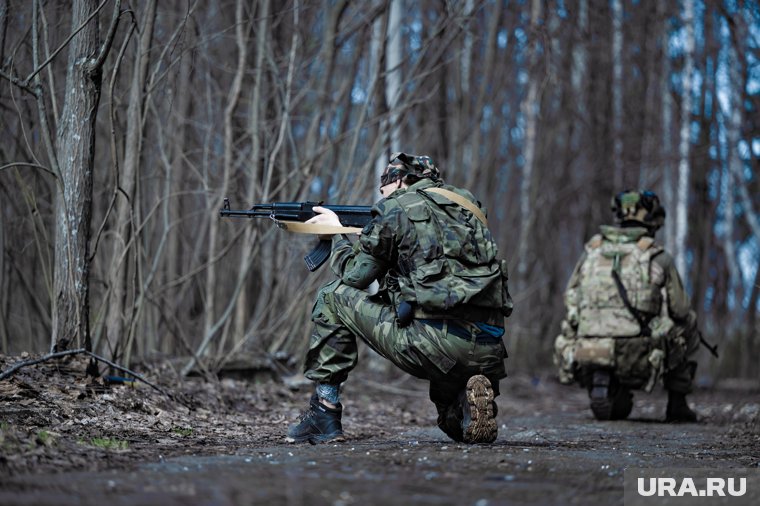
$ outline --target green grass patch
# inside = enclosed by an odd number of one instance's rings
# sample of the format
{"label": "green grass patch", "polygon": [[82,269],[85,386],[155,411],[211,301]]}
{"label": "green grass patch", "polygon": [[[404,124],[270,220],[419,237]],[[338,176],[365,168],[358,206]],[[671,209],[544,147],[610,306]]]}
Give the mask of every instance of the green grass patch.
{"label": "green grass patch", "polygon": [[180,436],[184,437],[188,437],[192,435],[193,433],[193,429],[191,428],[184,428],[176,427],[172,429],[172,432]]}
{"label": "green grass patch", "polygon": [[94,438],[89,440],[88,444],[102,449],[109,450],[127,450],[129,445],[128,446],[128,441],[109,438]]}
{"label": "green grass patch", "polygon": [[46,446],[52,446],[55,442],[54,436],[48,431],[43,429],[38,431],[35,438],[36,442],[41,445]]}

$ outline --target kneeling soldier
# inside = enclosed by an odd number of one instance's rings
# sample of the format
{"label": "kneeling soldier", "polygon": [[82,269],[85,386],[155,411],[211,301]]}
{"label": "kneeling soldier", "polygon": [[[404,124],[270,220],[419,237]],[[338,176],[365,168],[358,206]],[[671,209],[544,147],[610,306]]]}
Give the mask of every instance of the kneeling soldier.
{"label": "kneeling soldier", "polygon": [[[508,292],[506,262],[497,258],[498,252],[479,203],[469,192],[443,184],[438,170],[430,157],[398,153],[392,156],[379,184],[383,199],[372,208],[373,220],[362,230],[359,240],[353,244],[344,236],[334,235],[330,266],[338,277],[319,291],[313,310],[314,329],[306,359],[306,377],[316,382],[316,392],[300,421],[289,428],[288,437],[295,441],[330,441],[342,436],[339,388],[357,362],[357,337],[363,339],[371,348],[409,374],[430,381],[430,397],[438,412],[438,426],[452,439],[469,443],[492,443],[497,436],[495,397],[499,392],[499,380],[506,376],[503,318],[511,313],[512,302]],[[335,213],[320,207],[309,223],[341,225]],[[381,283],[379,293],[370,296],[365,290],[375,279]]]}
{"label": "kneeling soldier", "polygon": [[591,408],[597,419],[626,419],[632,408],[632,389],[643,389],[649,393],[661,376],[668,393],[666,421],[696,421],[697,417],[686,402],[686,395],[690,392],[697,364],[692,358],[699,345],[700,338],[695,314],[692,310],[672,257],[654,239],[655,232],[662,226],[666,212],[652,191],[626,191],[614,196],[611,206],[618,226],[602,226],[600,232],[589,241],[574,270],[565,293],[566,316],[562,323],[562,332],[555,340],[555,363],[559,368],[560,381],[568,384],[576,381],[589,390]]}

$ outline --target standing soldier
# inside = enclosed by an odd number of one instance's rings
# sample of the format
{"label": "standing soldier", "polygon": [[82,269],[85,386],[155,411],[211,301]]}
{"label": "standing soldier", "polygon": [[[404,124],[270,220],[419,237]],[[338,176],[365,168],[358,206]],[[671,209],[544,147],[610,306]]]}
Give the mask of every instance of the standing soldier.
{"label": "standing soldier", "polygon": [[[495,397],[499,392],[499,380],[506,376],[503,318],[511,313],[512,302],[508,292],[506,262],[498,259],[497,247],[486,224],[485,212],[470,192],[443,184],[438,169],[430,157],[395,153],[380,180],[380,191],[384,198],[372,208],[373,219],[362,231],[358,241],[352,244],[345,236],[332,236],[331,266],[338,279],[321,288],[311,315],[314,325],[305,366],[305,376],[316,382],[316,391],[302,419],[287,430],[289,439],[299,442],[327,441],[342,437],[340,387],[357,362],[357,337],[361,338],[375,351],[409,374],[430,381],[430,398],[438,410],[438,427],[452,439],[469,443],[492,443],[497,436]],[[340,226],[339,218],[326,208],[316,207],[318,214],[307,223]],[[380,282],[380,291],[371,297],[365,290],[375,279]]]}
{"label": "standing soldier", "polygon": [[655,233],[664,223],[665,211],[656,195],[650,191],[624,191],[615,196],[610,203],[618,226],[606,226],[585,245],[585,251],[575,267],[564,295],[566,315],[562,323],[562,333],[556,338],[554,360],[559,369],[560,382],[568,384],[576,381],[589,390],[591,408],[596,418],[602,420],[627,418],[632,408],[632,389],[643,389],[649,393],[661,376],[668,394],[666,421],[696,422],[696,414],[687,406],[686,395],[690,392],[697,363],[692,359],[700,340],[695,313],[691,307],[672,257],[654,239]]}

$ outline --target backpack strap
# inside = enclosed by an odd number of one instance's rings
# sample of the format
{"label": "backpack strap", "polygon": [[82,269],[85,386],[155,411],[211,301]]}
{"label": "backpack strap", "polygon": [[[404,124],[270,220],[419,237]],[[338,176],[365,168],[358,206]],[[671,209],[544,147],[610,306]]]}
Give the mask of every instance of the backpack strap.
{"label": "backpack strap", "polygon": [[648,249],[652,246],[654,242],[654,238],[649,236],[643,236],[637,241],[637,245],[642,252],[647,250]]}
{"label": "backpack strap", "polygon": [[469,211],[487,227],[487,218],[478,207],[466,198],[452,191],[443,188],[435,187],[424,190],[426,192],[430,192],[438,194],[448,199],[466,209]]}
{"label": "backpack strap", "polygon": [[651,330],[644,316],[637,308],[633,307],[628,296],[627,291],[620,277],[617,269],[613,267],[612,272],[612,276],[615,282],[619,294],[622,299],[625,306],[639,324],[642,336],[651,337]]}

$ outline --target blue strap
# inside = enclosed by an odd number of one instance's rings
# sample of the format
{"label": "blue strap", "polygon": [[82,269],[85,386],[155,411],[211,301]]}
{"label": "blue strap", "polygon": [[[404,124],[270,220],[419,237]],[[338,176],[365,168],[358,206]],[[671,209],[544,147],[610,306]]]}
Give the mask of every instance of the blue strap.
{"label": "blue strap", "polygon": [[475,324],[482,333],[496,338],[502,338],[506,330],[502,327],[496,326],[481,322],[475,322]]}

